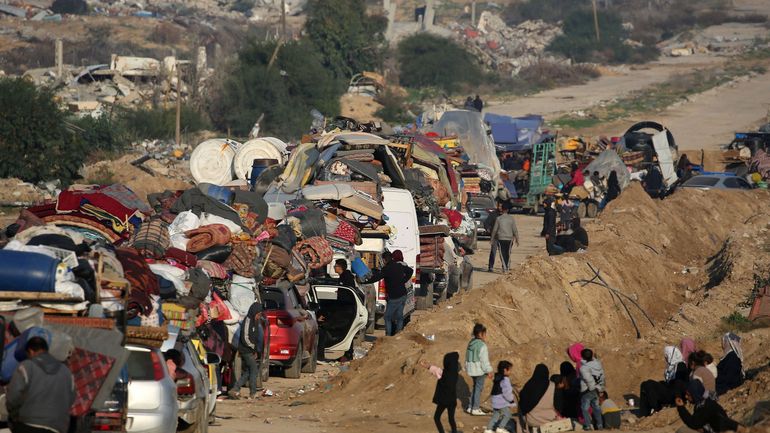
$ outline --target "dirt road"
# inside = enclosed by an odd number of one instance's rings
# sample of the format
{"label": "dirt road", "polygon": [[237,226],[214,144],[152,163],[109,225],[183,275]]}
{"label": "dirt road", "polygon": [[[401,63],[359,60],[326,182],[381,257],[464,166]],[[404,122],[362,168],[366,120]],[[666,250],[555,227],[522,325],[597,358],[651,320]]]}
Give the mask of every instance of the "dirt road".
{"label": "dirt road", "polygon": [[[324,389],[325,383],[347,369],[347,365],[334,364],[320,366],[315,374],[303,374],[300,379],[286,379],[272,375],[265,385],[275,395],[259,397],[255,400],[225,400],[218,403],[216,413],[218,417],[216,424],[209,427],[211,433],[259,433],[286,432],[308,429],[321,433],[349,432],[358,423],[334,418],[333,413],[316,413],[299,398],[305,393],[318,389]],[[516,220],[521,239],[519,247],[513,249],[511,256],[511,266],[522,263],[530,256],[545,253],[544,242],[539,236],[542,225],[542,217],[517,215]],[[472,260],[475,270],[473,283],[475,287],[480,287],[502,276],[500,260],[496,261],[495,273],[486,272],[489,252],[489,241],[481,240],[477,251]],[[459,421],[468,426],[486,422],[487,418],[471,417],[464,414],[458,416]],[[406,425],[390,425],[383,419],[383,426],[389,429]],[[414,412],[415,419],[428,416],[428,413]],[[375,338],[382,338],[382,331],[378,331]],[[446,306],[439,306],[435,308],[446,308]],[[472,431],[473,427],[465,430]]]}

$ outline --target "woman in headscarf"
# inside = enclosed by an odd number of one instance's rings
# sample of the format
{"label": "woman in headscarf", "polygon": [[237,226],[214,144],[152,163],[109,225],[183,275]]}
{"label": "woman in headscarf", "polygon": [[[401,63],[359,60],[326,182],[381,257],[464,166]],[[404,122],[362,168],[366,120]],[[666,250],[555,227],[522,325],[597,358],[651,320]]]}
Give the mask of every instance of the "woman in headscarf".
{"label": "woman in headscarf", "polygon": [[706,392],[702,383],[697,380],[693,380],[688,385],[686,392],[686,399],[694,405],[694,409],[691,415],[685,406],[684,401],[681,397],[677,397],[675,401],[679,415],[685,425],[676,431],[680,433],[714,432],[737,431],[739,424],[735,421],[729,418],[725,411],[715,400],[703,397]]}
{"label": "woman in headscarf", "polygon": [[580,379],[574,366],[569,362],[565,361],[560,364],[560,383],[557,384],[558,397],[555,402],[556,409],[562,417],[569,418],[577,420],[579,418],[580,394]]}
{"label": "woman in headscarf", "polygon": [[741,385],[744,379],[743,353],[741,347],[741,338],[735,334],[730,332],[725,334],[722,340],[723,356],[717,365],[716,391],[718,396]]}
{"label": "woman in headscarf", "polygon": [[441,419],[442,414],[446,410],[448,414],[448,418],[452,433],[456,433],[457,429],[455,419],[455,414],[457,399],[457,392],[456,392],[460,366],[459,363],[459,352],[452,352],[445,354],[443,361],[443,369],[437,382],[433,398],[433,403],[437,405],[434,415],[434,421],[439,433],[445,433]]}
{"label": "woman in headscarf", "polygon": [[582,361],[581,354],[582,350],[586,347],[581,343],[577,342],[569,346],[567,350],[568,357],[575,363],[575,369],[579,369]]}
{"label": "woman in headscarf", "polygon": [[698,351],[697,345],[693,339],[688,337],[685,337],[680,340],[679,347],[683,360],[688,360],[691,353]]}
{"label": "woman in headscarf", "polygon": [[532,376],[525,384],[520,393],[520,398],[519,407],[521,414],[525,416],[527,424],[532,427],[537,427],[553,421],[558,418],[554,405],[555,384],[550,381],[548,368],[543,364],[538,364],[535,368]]}
{"label": "woman in headscarf", "polygon": [[607,191],[604,198],[600,204],[600,209],[602,209],[610,202],[615,199],[620,195],[621,191],[617,175],[617,172],[614,170],[609,173],[607,184]]}
{"label": "woman in headscarf", "polygon": [[649,380],[645,381],[640,385],[639,412],[642,417],[648,416],[655,411],[660,411],[663,407],[672,405],[676,396],[681,396],[688,381],[689,372],[688,371],[680,350],[675,346],[666,346],[664,349],[664,355],[666,366],[664,373],[664,381]]}

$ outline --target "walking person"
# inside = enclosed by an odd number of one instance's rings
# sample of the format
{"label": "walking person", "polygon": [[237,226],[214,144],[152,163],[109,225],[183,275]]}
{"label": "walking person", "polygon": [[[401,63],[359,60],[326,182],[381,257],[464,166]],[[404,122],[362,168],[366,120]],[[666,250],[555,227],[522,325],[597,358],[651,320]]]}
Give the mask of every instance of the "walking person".
{"label": "walking person", "polygon": [[386,332],[386,336],[392,336],[402,330],[404,321],[403,312],[406,301],[407,293],[406,285],[411,278],[414,271],[404,263],[403,254],[401,250],[396,250],[392,253],[386,252],[383,253],[383,259],[386,263],[380,270],[374,269],[372,272],[372,276],[366,283],[372,283],[380,280],[384,280],[386,289],[387,301],[384,316]]}
{"label": "walking person", "polygon": [[502,207],[500,203],[498,203],[496,209],[491,211],[488,215],[484,222],[484,228],[486,232],[490,234],[490,250],[488,262],[488,271],[493,272],[498,250],[498,243],[491,238],[491,235],[497,219],[502,213]]}
{"label": "walking person", "polygon": [[603,430],[603,422],[601,408],[599,402],[599,393],[605,390],[605,377],[603,367],[600,361],[594,358],[593,350],[589,349],[582,349],[581,354],[582,362],[580,367],[581,389],[581,408],[583,419],[583,431],[591,430],[591,413],[588,412],[590,407],[598,430]]}
{"label": "walking person", "polygon": [[457,402],[457,385],[460,369],[458,352],[452,352],[444,355],[443,364],[443,369],[437,367],[432,365],[422,364],[433,374],[438,378],[432,402],[437,405],[434,415],[434,421],[439,433],[445,433],[441,419],[444,411],[447,411],[448,419],[451,429],[451,433],[458,433],[455,418],[455,414]]}
{"label": "walking person", "polygon": [[488,348],[485,341],[487,333],[486,327],[479,323],[475,323],[473,330],[473,337],[468,344],[466,352],[466,373],[471,377],[473,384],[469,405],[465,412],[475,416],[482,416],[487,414],[480,409],[481,398],[485,377],[492,378],[492,372],[493,370],[488,357]]}
{"label": "walking person", "polygon": [[479,95],[476,95],[474,100],[473,101],[473,106],[476,111],[481,112],[483,111],[484,105],[483,101],[480,97]]}
{"label": "walking person", "polygon": [[247,314],[241,323],[240,332],[240,336],[238,340],[238,348],[242,361],[242,372],[240,377],[233,385],[231,389],[228,393],[230,397],[236,399],[240,397],[240,389],[248,382],[250,392],[249,399],[253,399],[258,395],[257,378],[261,373],[261,369],[258,361],[261,357],[264,345],[264,331],[262,325],[262,303],[256,302],[251,305]]}
{"label": "walking person", "polygon": [[6,402],[11,432],[16,433],[67,433],[70,423],[70,410],[75,398],[74,382],[71,373],[67,367],[48,353],[48,345],[45,339],[38,337],[32,337],[27,342],[25,347],[27,358],[16,369],[6,390]]}
{"label": "walking person", "polygon": [[509,271],[511,249],[513,244],[519,246],[518,237],[518,233],[514,215],[513,214],[513,209],[509,207],[507,213],[500,215],[496,220],[491,235],[491,242],[498,244],[502,260],[503,273]]}
{"label": "walking person", "polygon": [[484,433],[509,433],[506,427],[511,418],[511,408],[517,405],[514,399],[513,390],[509,377],[511,371],[512,365],[509,361],[500,361],[497,366],[497,371],[494,377],[491,395],[491,401],[493,413],[491,418]]}

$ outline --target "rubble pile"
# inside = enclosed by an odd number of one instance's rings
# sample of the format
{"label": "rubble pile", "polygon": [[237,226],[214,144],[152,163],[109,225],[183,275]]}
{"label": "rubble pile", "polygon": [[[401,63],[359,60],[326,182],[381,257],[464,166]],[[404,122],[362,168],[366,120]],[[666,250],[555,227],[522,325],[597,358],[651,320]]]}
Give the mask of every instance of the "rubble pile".
{"label": "rubble pile", "polygon": [[485,10],[480,16],[476,29],[469,27],[458,27],[455,32],[460,41],[489,68],[506,72],[516,75],[523,68],[544,61],[558,62],[564,60],[545,53],[546,47],[558,36],[562,34],[561,28],[540,20],[534,20],[526,21],[514,27],[510,27],[497,15]]}
{"label": "rubble pile", "polygon": [[56,95],[71,112],[99,115],[105,110],[105,106],[116,104],[124,106],[144,106],[153,102],[161,104],[174,104],[178,98],[185,102],[191,92],[191,84],[184,81],[182,77],[192,76],[193,68],[197,71],[199,87],[210,71],[206,69],[205,61],[194,66],[188,61],[169,56],[161,60],[150,58],[112,55],[110,63],[93,65],[82,68],[65,65],[57,67],[34,69],[28,71],[23,75],[39,86],[53,86],[60,85]]}

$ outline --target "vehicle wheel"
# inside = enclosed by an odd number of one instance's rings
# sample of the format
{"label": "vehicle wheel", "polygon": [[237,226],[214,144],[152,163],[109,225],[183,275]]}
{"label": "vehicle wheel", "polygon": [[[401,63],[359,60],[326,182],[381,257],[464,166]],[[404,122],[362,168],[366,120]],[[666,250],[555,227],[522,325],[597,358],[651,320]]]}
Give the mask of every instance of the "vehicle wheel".
{"label": "vehicle wheel", "polygon": [[290,366],[284,368],[284,373],[285,377],[295,379],[300,378],[302,367],[303,344],[300,340],[295,358]]}
{"label": "vehicle wheel", "polygon": [[303,373],[315,373],[317,366],[318,353],[319,349],[317,342],[315,348],[312,353],[310,358],[306,364],[302,366],[301,371]]}
{"label": "vehicle wheel", "polygon": [[578,206],[577,209],[577,214],[578,218],[583,219],[586,217],[587,213],[587,207],[585,202],[581,201]]}
{"label": "vehicle wheel", "polygon": [[586,205],[586,214],[588,218],[595,218],[598,214],[598,205],[596,202],[592,201]]}

